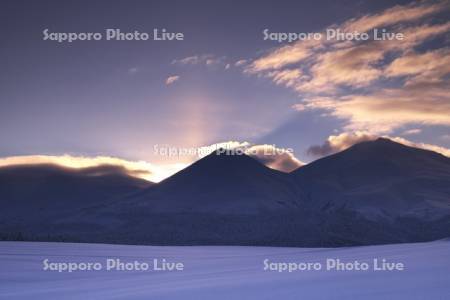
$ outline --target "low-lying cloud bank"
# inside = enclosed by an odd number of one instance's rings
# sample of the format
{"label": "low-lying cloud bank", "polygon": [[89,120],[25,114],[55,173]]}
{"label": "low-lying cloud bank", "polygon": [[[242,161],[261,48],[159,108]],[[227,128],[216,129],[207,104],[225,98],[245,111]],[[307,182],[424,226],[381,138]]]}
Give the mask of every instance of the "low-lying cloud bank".
{"label": "low-lying cloud bank", "polygon": [[[16,156],[0,158],[0,167],[32,165],[53,165],[75,169],[85,169],[102,167],[103,172],[109,172],[113,173],[120,168],[125,174],[150,181],[157,182],[163,179],[164,171],[160,166],[153,165],[144,161],[130,161],[114,157],[104,156],[89,157],[83,156],[61,155],[62,156],[42,155],[28,155],[26,156]],[[103,168],[107,166],[110,168]]]}

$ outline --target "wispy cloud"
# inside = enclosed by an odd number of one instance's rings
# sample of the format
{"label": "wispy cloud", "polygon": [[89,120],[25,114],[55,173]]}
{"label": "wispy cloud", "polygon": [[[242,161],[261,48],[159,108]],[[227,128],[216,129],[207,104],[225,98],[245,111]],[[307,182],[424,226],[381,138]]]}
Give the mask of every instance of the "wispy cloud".
{"label": "wispy cloud", "polygon": [[179,59],[172,60],[172,64],[177,65],[185,66],[188,65],[197,65],[214,66],[221,65],[226,66],[227,64],[225,61],[225,57],[220,57],[210,54],[203,54],[199,55],[194,55]]}
{"label": "wispy cloud", "polygon": [[204,57],[203,56],[193,55],[195,56],[191,56],[180,59],[176,59],[172,61],[172,64],[186,65],[193,64],[191,65],[197,64],[202,61],[203,61]]}
{"label": "wispy cloud", "polygon": [[296,90],[303,100],[294,109],[325,110],[325,115],[342,119],[347,122],[345,129],[386,133],[407,124],[425,124],[450,126],[450,79],[450,50],[446,45],[448,38],[440,48],[424,51],[422,46],[425,42],[449,33],[450,29],[450,22],[430,23],[427,17],[448,10],[450,6],[447,0],[437,2],[416,2],[406,5],[393,7],[382,12],[351,19],[341,24],[335,24],[330,27],[349,32],[354,31],[363,32],[380,27],[405,34],[404,40],[373,40],[361,41],[314,39],[305,40],[279,47],[249,62],[245,68],[245,73],[266,77],[276,84]]}
{"label": "wispy cloud", "polygon": [[247,62],[248,61],[244,59],[240,59],[242,60],[237,60],[239,61],[235,62],[235,66],[237,67],[244,66]]}
{"label": "wispy cloud", "polygon": [[378,91],[367,94],[353,94],[345,96],[325,97],[310,98],[305,101],[307,109],[320,109],[328,111],[328,115],[349,121],[344,128],[348,130],[369,130],[375,133],[387,133],[406,124],[439,125],[443,125],[450,126],[450,101],[449,97],[450,93],[450,85],[446,82],[440,83],[423,83],[409,86],[405,88],[382,89]]}
{"label": "wispy cloud", "polygon": [[296,85],[298,81],[302,78],[302,72],[298,69],[284,69],[282,70],[278,70],[272,71],[267,74],[277,85],[283,85],[287,87],[291,87]]}
{"label": "wispy cloud", "polygon": [[180,79],[180,76],[176,75],[172,76],[170,76],[166,79],[165,83],[167,84],[165,85],[170,85],[174,83]]}
{"label": "wispy cloud", "polygon": [[139,68],[137,67],[132,67],[128,69],[128,74],[132,75],[137,73],[138,71],[139,73]]}
{"label": "wispy cloud", "polygon": [[405,131],[404,130],[403,135],[414,135],[419,134],[423,131],[420,129],[410,129]]}
{"label": "wispy cloud", "polygon": [[311,57],[313,54],[313,50],[319,50],[322,46],[321,41],[311,40],[304,41],[298,42],[293,45],[286,45],[272,51],[266,55],[259,58],[255,60],[244,70],[248,73],[257,73],[270,70],[279,69],[289,65],[301,62],[301,61]]}
{"label": "wispy cloud", "polygon": [[398,5],[376,14],[368,14],[361,17],[351,19],[343,24],[343,29],[348,32],[356,31],[365,32],[373,28],[390,26],[398,23],[415,21],[429,15],[448,9],[448,0],[435,3],[417,2],[406,5]]}
{"label": "wispy cloud", "polygon": [[389,77],[409,76],[405,84],[410,85],[419,82],[433,82],[442,81],[446,75],[450,73],[450,49],[448,48],[441,49],[420,53],[411,52],[401,57],[395,59],[385,70],[385,75]]}

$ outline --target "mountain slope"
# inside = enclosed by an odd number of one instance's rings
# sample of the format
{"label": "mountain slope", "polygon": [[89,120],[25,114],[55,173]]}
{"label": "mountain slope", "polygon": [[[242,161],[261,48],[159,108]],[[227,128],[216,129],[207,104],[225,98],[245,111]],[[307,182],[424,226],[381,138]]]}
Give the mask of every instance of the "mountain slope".
{"label": "mountain slope", "polygon": [[[59,175],[54,179],[31,179],[33,172],[27,170],[17,178],[30,177],[21,191],[23,180],[19,180],[15,190],[8,189],[16,173],[0,175],[0,192],[13,201],[2,200],[0,234],[20,233],[27,239],[117,243],[165,245],[243,245],[306,246],[311,247],[383,244],[388,243],[429,241],[450,236],[450,164],[448,158],[433,152],[412,148],[383,139],[358,144],[342,152],[319,160],[288,174],[269,169],[252,158],[245,156],[211,154],[162,182],[146,188],[119,173],[116,182],[109,177],[81,174]],[[9,217],[9,209],[14,201],[17,201],[14,220]]]}
{"label": "mountain slope", "polygon": [[129,176],[120,168],[109,166],[103,166],[80,169],[73,169],[65,168],[54,165],[29,165],[25,166],[0,167],[0,204],[6,213],[2,214],[1,223],[13,224],[18,223],[46,222],[48,218],[60,218],[67,215],[72,215],[77,211],[89,207],[110,202],[114,199],[119,199],[127,194],[136,192],[151,185],[149,182]]}
{"label": "mountain slope", "polygon": [[386,217],[391,218],[406,216],[432,219],[450,215],[450,158],[431,151],[409,147],[386,139],[381,138],[376,140],[357,144],[342,152],[318,160],[300,168],[292,173],[299,185],[308,190],[309,203],[319,209],[328,210],[343,208],[354,210],[370,218]]}
{"label": "mountain slope", "polygon": [[155,186],[143,192],[134,199],[134,203],[151,208],[152,212],[175,212],[231,214],[252,214],[300,208],[303,195],[301,191],[297,188],[289,175],[269,168],[247,155],[217,154],[220,152],[215,152],[202,159]]}

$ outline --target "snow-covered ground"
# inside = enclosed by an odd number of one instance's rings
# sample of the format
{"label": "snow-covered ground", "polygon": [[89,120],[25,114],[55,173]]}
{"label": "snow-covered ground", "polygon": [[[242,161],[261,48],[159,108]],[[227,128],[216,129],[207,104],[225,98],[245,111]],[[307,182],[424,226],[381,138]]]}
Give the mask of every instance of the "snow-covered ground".
{"label": "snow-covered ground", "polygon": [[[170,247],[56,243],[0,242],[0,299],[7,299],[450,299],[450,240],[425,243],[326,249],[251,247]],[[264,259],[268,262],[317,262],[322,264],[322,270],[282,272],[264,270]],[[45,258],[50,263],[78,263],[97,262],[103,270],[64,272],[43,270]],[[119,259],[123,262],[133,262],[148,263],[151,270],[143,271],[106,271],[106,259]],[[369,271],[346,271],[326,270],[326,259],[337,259],[343,262],[366,262],[371,266]],[[405,271],[372,271],[373,258],[404,264]],[[153,271],[153,259],[157,259],[160,264],[164,258],[167,262],[179,262],[184,264],[184,271]]]}

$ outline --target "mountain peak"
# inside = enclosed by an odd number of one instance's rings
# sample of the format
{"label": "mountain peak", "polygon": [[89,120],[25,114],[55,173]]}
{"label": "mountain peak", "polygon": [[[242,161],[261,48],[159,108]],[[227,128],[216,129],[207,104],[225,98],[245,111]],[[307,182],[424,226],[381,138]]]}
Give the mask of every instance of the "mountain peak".
{"label": "mountain peak", "polygon": [[443,155],[433,151],[415,147],[410,145],[406,145],[392,140],[388,138],[380,137],[375,140],[362,142],[354,145],[339,153],[346,154],[355,155],[355,154],[368,157],[372,157],[377,159],[404,160],[413,160],[436,159],[442,162],[448,162],[449,158]]}
{"label": "mountain peak", "polygon": [[414,173],[420,173],[429,170],[444,169],[450,167],[450,159],[436,152],[409,146],[393,141],[387,138],[380,138],[370,141],[365,141],[354,145],[343,151],[317,160],[295,171],[298,175],[310,170],[315,170],[315,176],[329,176],[326,174],[331,174],[358,173],[360,177],[376,177],[382,174],[387,177],[395,174],[399,176]]}
{"label": "mountain peak", "polygon": [[213,194],[215,198],[225,201],[231,197],[225,197],[233,194],[232,198],[240,199],[243,195],[254,194],[257,199],[266,199],[269,194],[274,198],[281,198],[286,197],[282,191],[280,196],[278,190],[275,192],[272,190],[274,186],[283,186],[286,184],[287,174],[267,167],[255,159],[245,154],[241,151],[236,151],[219,149],[202,158],[191,165],[168,178],[156,185],[156,190],[160,191],[165,191],[170,194],[179,193],[188,195],[198,190],[209,190]]}
{"label": "mountain peak", "polygon": [[395,142],[388,138],[384,137],[378,137],[377,139],[373,141],[373,142],[381,144],[383,143],[386,144],[399,144]]}
{"label": "mountain peak", "polygon": [[199,161],[206,160],[211,160],[230,162],[237,162],[241,163],[246,162],[254,164],[254,163],[261,164],[258,161],[251,157],[247,155],[241,151],[233,149],[226,149],[220,148],[199,160]]}
{"label": "mountain peak", "polygon": [[408,149],[412,149],[412,148],[399,143],[393,141],[387,138],[380,137],[374,140],[366,141],[355,144],[342,152],[349,151],[353,152],[356,151],[360,151],[364,152],[368,154],[371,153],[377,155],[382,155],[383,153],[379,151],[403,151]]}
{"label": "mountain peak", "polygon": [[239,173],[255,173],[271,171],[272,172],[277,172],[265,166],[255,159],[241,152],[227,149],[219,149],[215,151],[195,162],[191,165],[163,181],[171,181],[172,179],[186,176],[190,177],[195,176],[205,176],[226,177],[233,176]]}
{"label": "mountain peak", "polygon": [[382,137],[380,137],[374,140],[365,141],[358,143],[352,146],[364,145],[372,147],[389,146],[399,147],[397,146],[404,147],[408,147],[403,144],[396,142],[388,138]]}

